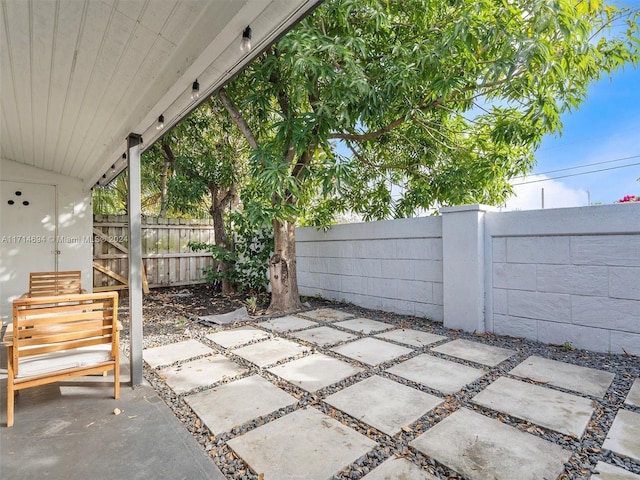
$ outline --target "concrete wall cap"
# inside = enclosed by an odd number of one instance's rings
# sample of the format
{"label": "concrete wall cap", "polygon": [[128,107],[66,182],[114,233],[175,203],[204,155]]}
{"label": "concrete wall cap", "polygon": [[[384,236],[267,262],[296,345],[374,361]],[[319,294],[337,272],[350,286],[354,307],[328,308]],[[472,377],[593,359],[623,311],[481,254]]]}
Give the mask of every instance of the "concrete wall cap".
{"label": "concrete wall cap", "polygon": [[467,205],[444,207],[441,207],[439,210],[440,214],[454,213],[469,212],[497,212],[500,210],[496,207],[482,204],[473,204]]}

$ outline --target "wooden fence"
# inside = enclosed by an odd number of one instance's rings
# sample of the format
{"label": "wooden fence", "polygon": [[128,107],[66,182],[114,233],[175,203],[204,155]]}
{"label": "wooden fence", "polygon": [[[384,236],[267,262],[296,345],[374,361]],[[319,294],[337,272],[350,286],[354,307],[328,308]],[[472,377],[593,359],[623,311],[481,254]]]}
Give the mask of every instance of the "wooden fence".
{"label": "wooden fence", "polygon": [[[143,262],[146,275],[146,285],[151,288],[155,287],[189,285],[205,282],[202,268],[212,264],[211,254],[207,252],[194,252],[187,246],[190,241],[214,243],[213,221],[186,219],[167,219],[145,218],[142,224],[142,240]],[[94,291],[126,289],[128,274],[128,225],[126,216],[94,215],[94,263]]]}

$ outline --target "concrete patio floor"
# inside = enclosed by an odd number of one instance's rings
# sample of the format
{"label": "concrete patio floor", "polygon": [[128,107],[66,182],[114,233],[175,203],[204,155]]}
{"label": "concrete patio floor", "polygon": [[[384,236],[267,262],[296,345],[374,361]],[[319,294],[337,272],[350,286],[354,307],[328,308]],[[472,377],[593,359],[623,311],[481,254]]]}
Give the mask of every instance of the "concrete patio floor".
{"label": "concrete patio floor", "polygon": [[[151,383],[163,382],[219,443],[205,450],[151,387],[123,388],[120,401],[110,397],[110,378],[92,377],[22,391],[16,402],[16,424],[11,429],[1,428],[0,477],[15,479],[136,478],[235,479],[240,474],[222,473],[211,459],[220,446],[233,452],[253,477],[265,480],[321,480],[356,478],[383,480],[463,478],[470,480],[553,480],[565,472],[565,464],[584,448],[608,451],[607,460],[587,465],[583,478],[640,480],[640,437],[640,380],[625,381],[624,403],[616,405],[614,418],[599,440],[592,440],[591,430],[611,389],[620,387],[611,372],[519,353],[516,348],[500,348],[477,340],[457,339],[366,318],[352,318],[344,311],[325,308],[277,319],[230,324],[225,321],[201,337],[145,350],[146,371]],[[114,416],[116,406],[123,412]],[[404,451],[393,451],[403,444]]]}
{"label": "concrete patio floor", "polygon": [[[2,400],[0,423],[0,478],[15,480],[49,479],[62,480],[98,479],[105,480],[141,479],[225,480],[224,476],[164,402],[148,384],[133,389],[127,384],[129,376],[128,359],[121,355],[121,397],[117,400],[113,398],[113,376],[89,376],[23,390],[16,398],[14,427],[6,428],[6,373],[0,380]],[[114,412],[116,408],[121,411],[117,416]]]}

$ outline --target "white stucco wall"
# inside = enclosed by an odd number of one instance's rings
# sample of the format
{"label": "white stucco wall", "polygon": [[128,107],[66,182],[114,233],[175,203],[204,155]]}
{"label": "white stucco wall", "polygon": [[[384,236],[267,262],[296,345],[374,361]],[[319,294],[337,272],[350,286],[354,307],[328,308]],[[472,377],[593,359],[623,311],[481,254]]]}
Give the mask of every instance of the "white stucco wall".
{"label": "white stucco wall", "polygon": [[337,225],[326,233],[313,228],[301,228],[296,231],[297,269],[300,294],[349,302],[363,307],[429,318],[440,322],[443,318],[442,259],[442,222],[439,216],[391,221]]}
{"label": "white stucco wall", "polygon": [[569,342],[576,347],[603,352],[640,354],[640,204],[620,204],[614,205],[504,213],[487,213],[485,228],[491,246],[490,273],[487,289],[487,327],[496,333],[524,337],[542,342],[559,344]]}
{"label": "white stucco wall", "polygon": [[[0,314],[5,324],[11,317],[11,300],[27,291],[29,271],[50,270],[52,266],[58,270],[82,270],[83,289],[92,290],[92,247],[91,243],[93,222],[92,215],[91,192],[84,188],[80,180],[0,158],[0,198],[4,207],[0,222]],[[18,198],[28,198],[30,205],[24,206],[19,202],[10,207],[20,210],[11,210],[6,206],[8,201],[17,198],[15,192],[18,188],[26,193]]]}
{"label": "white stucco wall", "polygon": [[297,229],[298,278],[301,294],[349,302],[363,307],[425,317],[444,322],[445,327],[481,332],[487,331],[556,344],[570,342],[573,346],[601,352],[640,354],[640,203],[516,212],[496,212],[480,204],[442,209],[443,216],[336,226],[326,233],[311,228]]}

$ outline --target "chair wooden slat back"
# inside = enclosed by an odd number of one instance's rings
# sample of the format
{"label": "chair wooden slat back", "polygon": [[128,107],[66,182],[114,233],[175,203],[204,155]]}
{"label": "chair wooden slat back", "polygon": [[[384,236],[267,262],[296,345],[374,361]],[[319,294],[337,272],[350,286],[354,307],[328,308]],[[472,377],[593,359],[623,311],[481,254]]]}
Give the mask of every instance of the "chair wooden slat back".
{"label": "chair wooden slat back", "polygon": [[115,359],[118,342],[114,342],[118,325],[117,319],[118,297],[116,291],[107,293],[44,297],[15,300],[13,306],[13,351],[15,373],[19,375],[19,358],[102,344],[112,344],[114,349],[112,353]]}
{"label": "chair wooden slat back", "polygon": [[81,275],[81,271],[60,271],[56,272],[31,272],[29,280],[29,291],[27,295],[29,297],[78,294],[83,293]]}

